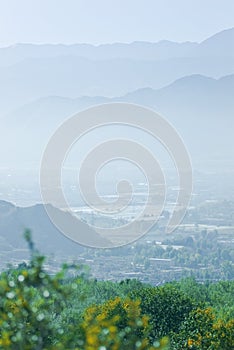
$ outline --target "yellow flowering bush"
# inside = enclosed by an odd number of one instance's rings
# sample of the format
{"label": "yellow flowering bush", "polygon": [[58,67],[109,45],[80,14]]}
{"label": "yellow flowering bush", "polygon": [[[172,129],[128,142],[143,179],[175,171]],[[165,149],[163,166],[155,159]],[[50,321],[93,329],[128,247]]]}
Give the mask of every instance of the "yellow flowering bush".
{"label": "yellow flowering bush", "polygon": [[[82,277],[78,277],[69,284],[69,278],[65,279],[66,267],[54,276],[49,275],[44,268],[44,258],[34,248],[29,231],[26,236],[32,255],[30,263],[17,269],[10,269],[0,274],[0,349],[15,350],[99,350],[162,349],[167,349],[168,342],[166,338],[159,342],[155,342],[155,346],[149,346],[147,338],[148,317],[141,315],[140,302],[127,299],[116,298],[101,305],[94,305],[87,308],[82,316],[71,320],[63,315],[65,310],[71,311],[71,305],[73,301],[74,292],[82,282]],[[77,302],[84,303],[84,297],[81,292],[75,306]]]}
{"label": "yellow flowering bush", "polygon": [[139,301],[133,301],[129,299],[123,300],[118,297],[113,300],[109,300],[105,304],[92,306],[87,309],[84,316],[84,321],[82,325],[83,331],[85,335],[85,350],[105,349],[112,350],[122,350],[137,349],[141,350],[162,349],[167,349],[169,344],[167,338],[162,339],[160,342],[156,341],[150,346],[147,338],[148,326],[148,317],[141,314],[140,303]]}
{"label": "yellow flowering bush", "polygon": [[211,307],[208,307],[203,309],[199,308],[191,313],[188,319],[184,324],[180,334],[175,337],[176,346],[174,343],[172,347],[176,349],[205,350],[229,350],[234,349],[234,319],[227,321],[216,318],[214,311]]}
{"label": "yellow flowering bush", "polygon": [[[31,261],[16,268],[6,270],[0,274],[0,350],[128,350],[194,350],[229,350],[234,349],[234,320],[230,311],[233,304],[233,282],[223,283],[209,287],[211,292],[210,297],[215,291],[215,300],[219,299],[218,310],[207,302],[198,303],[178,289],[176,285],[165,285],[158,287],[151,287],[132,281],[117,283],[98,281],[85,278],[80,267],[70,266],[77,271],[76,277],[69,275],[69,266],[64,266],[56,275],[51,275],[44,269],[44,258],[35,250],[29,231],[25,236],[31,252]],[[220,308],[221,303],[225,298],[225,289],[227,298],[227,307]]]}

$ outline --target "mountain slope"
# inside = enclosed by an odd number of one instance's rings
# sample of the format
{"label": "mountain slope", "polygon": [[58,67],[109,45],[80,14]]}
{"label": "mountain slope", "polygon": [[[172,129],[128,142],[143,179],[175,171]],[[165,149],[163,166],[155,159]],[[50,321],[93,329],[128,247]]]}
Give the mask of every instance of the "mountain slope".
{"label": "mountain slope", "polygon": [[[48,97],[34,102],[18,110],[11,114],[6,118],[2,120],[2,131],[4,124],[7,130],[2,134],[2,142],[9,144],[7,158],[13,160],[24,158],[33,161],[38,161],[41,157],[43,151],[51,135],[62,122],[71,115],[87,107],[102,103],[116,101],[134,103],[147,106],[152,108],[166,117],[174,126],[178,130],[188,146],[192,154],[202,154],[208,157],[215,154],[232,154],[233,145],[232,130],[234,126],[234,102],[233,98],[234,84],[234,74],[217,80],[199,75],[190,76],[182,78],[162,89],[157,90],[149,88],[137,90],[121,97],[110,99],[102,97],[90,98],[92,97],[83,97],[76,99],[53,97]],[[3,153],[1,157],[2,161],[6,158]],[[9,134],[12,141],[9,143]],[[32,143],[34,147],[28,147]]]}
{"label": "mountain slope", "polygon": [[[43,253],[58,256],[72,256],[77,257],[83,248],[64,236],[52,223],[49,218],[43,205],[39,204],[31,207],[23,208],[14,206],[14,205],[4,201],[0,201],[0,237],[2,237],[4,243],[17,250],[26,248],[26,243],[23,239],[23,233],[26,229],[30,229],[33,235],[33,239],[38,249]],[[108,246],[108,241],[100,236],[84,223],[81,222],[77,223],[70,214],[60,211],[54,208],[53,210],[55,214],[59,216],[63,221],[77,229],[77,234],[83,243],[92,241],[94,245],[104,245]]]}
{"label": "mountain slope", "polygon": [[219,56],[223,56],[223,57],[227,56],[232,57],[234,58],[234,28],[230,28],[222,31],[201,42],[197,51],[200,55]]}

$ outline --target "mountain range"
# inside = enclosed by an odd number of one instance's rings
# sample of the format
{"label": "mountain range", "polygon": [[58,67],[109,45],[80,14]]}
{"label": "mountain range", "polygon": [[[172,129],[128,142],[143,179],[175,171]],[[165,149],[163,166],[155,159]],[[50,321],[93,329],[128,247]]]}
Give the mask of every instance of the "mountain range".
{"label": "mountain range", "polygon": [[[234,74],[218,79],[197,75],[182,78],[161,89],[146,88],[137,90],[117,98],[97,97],[81,97],[76,99],[53,96],[39,99],[3,117],[1,142],[8,145],[8,152],[5,157],[5,148],[1,147],[1,159],[9,160],[13,163],[19,161],[39,161],[43,151],[50,137],[59,125],[70,116],[81,110],[98,104],[112,102],[124,102],[140,104],[153,109],[171,122],[181,135],[192,156],[220,157],[224,154],[229,157],[233,157],[233,141],[232,132],[234,125],[234,101],[233,97],[234,85]],[[28,146],[33,143],[33,147]]]}
{"label": "mountain range", "polygon": [[13,167],[27,163],[39,164],[45,147],[54,131],[65,119],[81,110],[98,104],[118,101],[140,104],[153,109],[165,117],[177,129],[184,141],[195,164],[203,157],[206,164],[211,159],[233,159],[233,146],[234,84],[234,27],[216,34],[200,43],[176,43],[165,41],[156,43],[138,42],[127,44],[120,43],[95,46],[83,44],[71,45],[42,45],[22,44],[0,49],[0,119],[1,123],[0,136],[0,153],[1,165]]}
{"label": "mountain range", "polygon": [[95,46],[83,44],[71,45],[42,45],[22,44],[0,49],[0,94],[1,98],[0,109],[0,117],[7,113],[36,99],[51,96],[61,96],[69,98],[74,98],[85,95],[92,96],[98,95],[111,97],[123,95],[131,91],[142,88],[148,88],[159,89],[182,77],[197,74],[218,78],[234,73],[234,28],[221,32],[200,43],[178,43],[163,41],[157,43],[137,42],[129,44],[116,44]]}
{"label": "mountain range", "polygon": [[138,41],[130,43],[122,43],[104,44],[96,46],[89,44],[81,44],[65,45],[59,44],[55,45],[45,44],[38,45],[30,44],[18,44],[0,49],[0,66],[8,66],[29,58],[37,58],[63,56],[69,55],[82,57],[94,60],[121,58],[125,58],[137,60],[160,60],[178,57],[190,57],[199,55],[200,56],[234,57],[234,53],[230,46],[234,41],[234,28],[230,28],[215,34],[200,43],[190,42],[189,41],[180,43],[164,40],[157,42],[144,42]]}

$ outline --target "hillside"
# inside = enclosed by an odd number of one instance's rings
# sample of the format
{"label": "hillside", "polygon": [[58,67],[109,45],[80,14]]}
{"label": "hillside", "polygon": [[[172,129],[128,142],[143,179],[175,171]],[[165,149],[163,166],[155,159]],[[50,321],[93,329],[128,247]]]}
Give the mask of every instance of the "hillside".
{"label": "hillside", "polygon": [[[14,206],[14,205],[4,201],[0,201],[0,251],[3,258],[8,260],[13,257],[16,259],[22,259],[27,257],[26,249],[26,243],[23,238],[23,234],[26,229],[32,230],[35,243],[37,246],[43,253],[51,255],[52,254],[58,258],[62,259],[62,257],[72,257],[77,258],[83,248],[64,236],[52,223],[49,218],[43,205],[38,204],[34,206],[23,208]],[[87,239],[97,245],[100,244],[106,244],[108,247],[108,241],[102,238],[88,226],[81,222],[78,223],[67,213],[54,209],[60,217],[67,225],[70,223],[79,235],[79,239],[85,243]]]}
{"label": "hillside", "polygon": [[[234,148],[232,146],[233,140],[232,135],[234,107],[233,93],[234,89],[234,75],[224,77],[216,79],[198,75],[184,77],[161,89],[146,88],[137,90],[117,98],[95,97],[82,97],[74,99],[55,96],[48,97],[37,100],[15,111],[2,119],[2,133],[1,142],[9,144],[9,151],[6,158],[3,146],[0,151],[2,161],[10,164],[17,161],[26,162],[38,162],[47,143],[54,130],[68,117],[83,109],[102,103],[116,101],[134,103],[149,107],[160,113],[168,119],[180,133],[193,157],[201,156],[201,149],[206,159],[225,153],[227,157],[231,157]],[[31,143],[35,146],[32,148],[27,146]],[[209,135],[209,143],[207,143],[207,135]]]}

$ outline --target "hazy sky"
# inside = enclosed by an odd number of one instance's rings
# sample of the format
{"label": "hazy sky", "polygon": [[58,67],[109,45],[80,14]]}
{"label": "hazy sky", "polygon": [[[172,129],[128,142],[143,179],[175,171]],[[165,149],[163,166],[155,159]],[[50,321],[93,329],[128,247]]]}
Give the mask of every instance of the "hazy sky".
{"label": "hazy sky", "polygon": [[156,41],[163,39],[178,41],[200,41],[217,32],[227,28],[234,27],[234,0],[0,0],[0,47],[20,42],[47,43],[65,43],[86,42],[96,44],[112,42],[129,42],[137,40]]}

